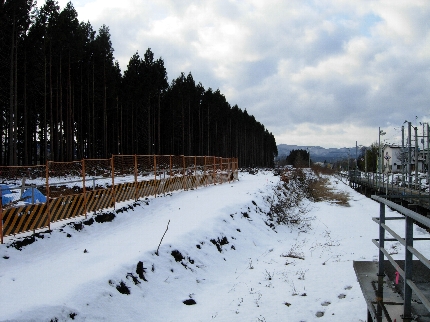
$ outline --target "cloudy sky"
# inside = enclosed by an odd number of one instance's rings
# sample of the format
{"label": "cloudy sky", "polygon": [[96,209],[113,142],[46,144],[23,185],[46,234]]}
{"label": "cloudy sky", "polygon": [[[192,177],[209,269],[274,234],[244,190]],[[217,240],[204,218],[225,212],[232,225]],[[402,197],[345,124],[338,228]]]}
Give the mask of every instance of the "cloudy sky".
{"label": "cloudy sky", "polygon": [[[400,143],[402,124],[407,120],[422,131],[422,123],[430,121],[430,2],[426,0],[233,0],[73,0],[80,21],[89,21],[97,31],[103,23],[110,28],[115,57],[124,72],[131,56],[137,51],[142,55],[150,47],[156,58],[160,57],[164,60],[170,81],[182,73],[189,73],[206,88],[220,89],[230,104],[245,109],[273,133],[278,144],[317,145],[325,147],[347,147],[370,144],[378,140],[378,126],[388,133],[382,138],[391,143]],[[59,4],[63,9],[68,1],[60,0]]]}

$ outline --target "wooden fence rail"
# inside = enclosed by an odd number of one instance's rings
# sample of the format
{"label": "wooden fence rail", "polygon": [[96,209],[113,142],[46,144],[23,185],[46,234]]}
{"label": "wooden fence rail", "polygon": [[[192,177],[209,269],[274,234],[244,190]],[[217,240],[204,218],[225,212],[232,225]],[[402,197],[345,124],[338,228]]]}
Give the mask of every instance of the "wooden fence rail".
{"label": "wooden fence rail", "polygon": [[[16,186],[16,190],[21,189],[21,194],[15,192],[19,197],[6,204],[2,203],[2,193],[6,196],[5,192],[12,193],[8,187],[0,186],[0,234],[2,244],[4,237],[47,227],[53,222],[86,215],[91,212],[113,207],[119,202],[134,200],[153,195],[155,196],[178,190],[187,190],[209,185],[238,180],[238,159],[206,156],[138,155],[115,155],[108,159],[85,159],[81,161],[65,162],[55,162],[49,161],[43,166],[9,167],[0,167],[0,174],[3,184],[11,184]],[[35,190],[47,199],[42,202],[33,199]],[[33,197],[22,198],[25,187],[32,190]]]}

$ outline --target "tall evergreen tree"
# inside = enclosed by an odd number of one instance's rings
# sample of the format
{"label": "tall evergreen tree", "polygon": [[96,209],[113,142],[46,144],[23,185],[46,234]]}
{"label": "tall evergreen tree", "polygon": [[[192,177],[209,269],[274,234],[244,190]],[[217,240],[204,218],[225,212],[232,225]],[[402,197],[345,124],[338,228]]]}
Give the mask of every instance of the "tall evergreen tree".
{"label": "tall evergreen tree", "polygon": [[19,123],[20,118],[19,113],[23,114],[23,110],[19,111],[19,105],[22,105],[24,100],[23,96],[25,85],[21,67],[24,66],[25,56],[23,46],[24,39],[33,19],[33,10],[36,2],[32,0],[9,0],[0,2],[0,62],[0,75],[2,75],[0,81],[0,101],[3,106],[8,106],[8,108],[2,108],[2,115],[0,124],[0,128],[2,133],[2,144],[8,148],[2,156],[2,161],[12,165],[18,165],[18,157],[23,151],[19,147],[19,133],[22,129]]}
{"label": "tall evergreen tree", "polygon": [[149,47],[141,58],[136,51],[123,74],[114,58],[109,28],[104,25],[95,33],[90,23],[79,22],[77,13],[70,1],[61,12],[57,1],[49,0],[38,10],[33,0],[0,0],[0,126],[2,147],[0,162],[8,165],[44,163],[48,160],[65,161],[86,158],[106,158],[115,153],[128,154],[163,154],[212,155],[228,157],[238,157],[242,165],[272,165],[274,157],[277,153],[274,137],[251,115],[236,105],[231,107],[220,90],[205,89],[201,83],[196,83],[191,72],[186,76],[183,72],[169,84],[163,58],[157,59]]}
{"label": "tall evergreen tree", "polygon": [[300,168],[307,167],[310,162],[309,157],[310,159],[309,151],[301,149],[295,149],[290,152],[286,159],[286,163],[290,165],[292,165],[297,168]]}

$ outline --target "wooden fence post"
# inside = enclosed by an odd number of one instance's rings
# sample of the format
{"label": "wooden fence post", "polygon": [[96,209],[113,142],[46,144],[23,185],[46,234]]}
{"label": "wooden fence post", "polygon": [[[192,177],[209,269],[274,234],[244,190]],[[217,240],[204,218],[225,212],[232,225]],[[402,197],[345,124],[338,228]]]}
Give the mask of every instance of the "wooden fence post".
{"label": "wooden fence post", "polygon": [[85,174],[86,173],[85,166],[85,159],[82,159],[82,179],[83,188],[84,206],[84,213],[86,219],[87,217],[87,200],[86,191]]}
{"label": "wooden fence post", "polygon": [[204,156],[204,167],[203,174],[205,179],[204,182],[206,188],[207,186],[207,170],[206,166],[207,168],[206,161],[206,156]]}
{"label": "wooden fence post", "polygon": [[231,174],[230,176],[231,168],[231,158],[228,158],[228,169],[227,171],[228,181],[230,184],[230,180]]}
{"label": "wooden fence post", "polygon": [[186,179],[185,174],[185,157],[184,155],[182,156],[183,160],[183,181],[182,179],[183,183],[183,189],[186,190],[185,179]]}
{"label": "wooden fence post", "polygon": [[49,223],[48,224],[48,229],[51,230],[50,224],[51,222],[51,218],[50,203],[49,201],[50,197],[49,178],[49,161],[46,161],[46,170],[45,168],[46,176],[46,194],[47,192],[46,203],[47,207],[48,219]]}
{"label": "wooden fence post", "polygon": [[195,155],[195,163],[194,161],[195,165],[195,171],[194,175],[195,181],[195,188],[196,190],[198,186],[197,179],[197,158]]}
{"label": "wooden fence post", "polygon": [[[157,166],[156,157],[155,153],[153,157],[154,167],[154,185],[156,185],[157,181]],[[157,195],[158,186],[155,186],[154,192],[154,196],[156,199]],[[161,177],[160,178],[161,180]]]}
{"label": "wooden fence post", "polygon": [[134,158],[134,169],[135,185],[135,201],[139,200],[138,199],[138,190],[137,173],[137,156],[135,153]]}
{"label": "wooden fence post", "polygon": [[214,155],[213,160],[213,182],[216,186],[216,158]]}
{"label": "wooden fence post", "polygon": [[112,185],[112,197],[114,209],[115,209],[116,205],[116,200],[115,187],[115,183],[114,176],[115,178],[114,171],[114,155],[112,155],[110,160],[111,166]]}

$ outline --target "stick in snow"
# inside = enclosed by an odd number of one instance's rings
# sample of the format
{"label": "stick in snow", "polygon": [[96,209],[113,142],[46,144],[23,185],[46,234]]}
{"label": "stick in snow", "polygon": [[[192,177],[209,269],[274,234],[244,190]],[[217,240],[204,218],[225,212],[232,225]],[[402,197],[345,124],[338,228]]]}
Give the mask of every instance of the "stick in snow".
{"label": "stick in snow", "polygon": [[168,229],[170,221],[170,219],[169,219],[166,229],[160,241],[159,245],[155,254],[158,256],[159,256],[159,249],[161,245],[163,239]]}

